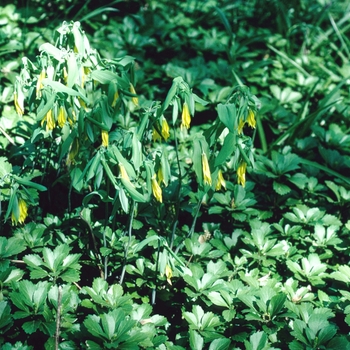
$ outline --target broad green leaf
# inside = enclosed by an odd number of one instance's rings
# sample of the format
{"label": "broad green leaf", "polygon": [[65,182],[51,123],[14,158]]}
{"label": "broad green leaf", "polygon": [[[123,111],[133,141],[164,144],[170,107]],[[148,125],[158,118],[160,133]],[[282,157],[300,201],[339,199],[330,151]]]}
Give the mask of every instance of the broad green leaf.
{"label": "broad green leaf", "polygon": [[106,335],[104,331],[102,329],[100,325],[100,317],[96,315],[88,315],[86,319],[85,319],[83,323],[86,328],[87,328],[88,332],[97,337],[103,340],[107,339],[106,338]]}
{"label": "broad green leaf", "polygon": [[222,338],[220,339],[216,339],[212,341],[209,347],[209,350],[227,350],[229,349],[231,344],[231,340],[226,338]]}
{"label": "broad green leaf", "polygon": [[221,306],[227,308],[229,307],[226,302],[221,296],[219,292],[212,291],[214,292],[209,292],[208,297],[210,301],[214,304],[218,306]]}
{"label": "broad green leaf", "polygon": [[193,350],[201,350],[203,349],[204,341],[203,337],[198,333],[194,330],[190,329],[189,334],[190,332],[190,340],[189,338],[190,344],[190,348]]}

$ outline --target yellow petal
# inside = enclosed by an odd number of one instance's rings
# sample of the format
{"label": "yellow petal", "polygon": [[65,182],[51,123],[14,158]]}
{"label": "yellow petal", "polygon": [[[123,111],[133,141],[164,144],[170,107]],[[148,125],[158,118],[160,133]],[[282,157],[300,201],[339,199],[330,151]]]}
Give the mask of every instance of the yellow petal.
{"label": "yellow petal", "polygon": [[158,202],[162,203],[162,190],[159,185],[156,179],[156,175],[154,174],[152,178],[152,190],[153,194],[157,201],[160,201]]}
{"label": "yellow petal", "polygon": [[248,124],[251,128],[255,128],[256,126],[255,114],[254,113],[250,108],[248,112],[247,122]]}
{"label": "yellow petal", "polygon": [[18,202],[19,211],[19,215],[18,219],[13,211],[11,215],[11,220],[13,225],[17,225],[17,223],[23,224],[28,214],[28,208],[26,203],[21,197]]}
{"label": "yellow petal", "polygon": [[191,118],[188,106],[186,102],[183,104],[182,115],[182,119],[181,128],[185,128],[188,129],[190,128]]}
{"label": "yellow petal", "polygon": [[[137,105],[138,107],[139,103],[138,97],[132,97],[132,101],[136,107]],[[130,91],[131,93],[136,95],[136,92],[134,87],[130,82]]]}
{"label": "yellow petal", "polygon": [[246,176],[246,173],[247,163],[243,161],[239,166],[237,170],[237,177],[238,184],[240,184],[244,187],[245,187],[246,179],[245,174]]}
{"label": "yellow petal", "polygon": [[169,137],[170,135],[169,126],[165,118],[163,118],[162,123],[162,128],[161,132],[163,137],[165,140],[166,141]]}
{"label": "yellow petal", "polygon": [[226,183],[223,177],[223,175],[221,169],[219,169],[217,179],[217,183],[215,189],[217,191],[219,191],[223,186],[226,190]]}
{"label": "yellow petal", "polygon": [[165,274],[167,278],[167,281],[171,286],[172,284],[171,280],[172,276],[173,276],[171,267],[167,264],[165,270]]}
{"label": "yellow petal", "polygon": [[205,153],[202,153],[202,162],[203,178],[204,184],[207,184],[211,186],[212,184],[211,174],[209,165],[207,157]]}
{"label": "yellow petal", "polygon": [[108,147],[109,141],[109,135],[108,131],[104,130],[101,131],[102,142],[102,146],[107,147]]}
{"label": "yellow petal", "polygon": [[242,134],[242,133],[245,123],[241,118],[239,121],[239,124],[237,130],[238,134]]}
{"label": "yellow petal", "polygon": [[42,127],[45,121],[46,121],[46,131],[49,131],[54,129],[55,125],[55,120],[51,109],[50,109],[42,120],[41,123]]}
{"label": "yellow petal", "polygon": [[64,125],[66,121],[66,111],[64,107],[65,106],[60,106],[59,108],[58,119],[57,117],[58,121],[58,124],[61,129]]}

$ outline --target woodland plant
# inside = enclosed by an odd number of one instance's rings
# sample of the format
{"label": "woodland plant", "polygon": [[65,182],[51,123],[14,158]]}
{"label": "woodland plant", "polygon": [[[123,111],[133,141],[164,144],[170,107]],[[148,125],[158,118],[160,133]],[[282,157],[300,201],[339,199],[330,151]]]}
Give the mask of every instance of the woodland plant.
{"label": "woodland plant", "polygon": [[[161,1],[117,2],[99,8],[88,0],[77,10],[76,20],[62,22],[51,32],[58,19],[48,13],[53,22],[45,30],[39,29],[44,17],[34,17],[44,9],[40,2],[30,18],[22,18],[13,5],[1,8],[0,41],[4,53],[1,90],[0,154],[0,345],[2,349],[113,349],[301,349],[348,349],[350,317],[349,222],[350,184],[347,176],[349,151],[348,46],[348,5],[302,1],[283,6],[279,3],[196,1],[171,3]],[[51,5],[73,19],[76,8],[52,0]],[[13,52],[18,53],[15,66],[10,65]],[[26,36],[19,28],[25,23]]]}

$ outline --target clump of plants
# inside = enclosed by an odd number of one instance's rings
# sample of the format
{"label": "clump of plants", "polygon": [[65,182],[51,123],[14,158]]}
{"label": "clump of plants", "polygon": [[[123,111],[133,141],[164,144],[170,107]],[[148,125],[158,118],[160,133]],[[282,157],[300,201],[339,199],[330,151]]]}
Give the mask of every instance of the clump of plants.
{"label": "clump of plants", "polygon": [[[310,9],[300,2],[298,9],[310,23],[310,31],[305,30],[300,53],[295,42],[304,20],[291,12],[277,13],[271,29],[245,26],[260,10],[258,3],[216,4],[185,3],[171,4],[150,1],[135,14],[118,13],[118,2],[82,15],[92,4],[86,3],[81,9],[82,21],[65,21],[54,30],[50,39],[40,37],[38,48],[20,58],[21,68],[6,84],[0,121],[1,142],[0,173],[1,224],[0,249],[0,344],[3,349],[76,349],[81,348],[160,349],[349,349],[349,295],[350,271],[348,264],[350,183],[344,172],[348,169],[348,138],[347,57],[344,18],[328,9],[315,24]],[[338,78],[325,67],[312,65],[326,53],[340,56],[331,62],[343,78]],[[321,37],[311,46],[310,41],[322,30],[336,42],[343,42],[339,52],[331,44],[328,49]],[[3,23],[15,27],[22,17],[14,15],[14,7],[6,7]],[[150,59],[156,52],[175,55],[170,62]],[[334,33],[325,25],[326,17],[331,22]],[[320,3],[314,12],[327,10]],[[255,34],[265,46],[256,45]],[[243,19],[239,25],[235,19],[238,14]]]}

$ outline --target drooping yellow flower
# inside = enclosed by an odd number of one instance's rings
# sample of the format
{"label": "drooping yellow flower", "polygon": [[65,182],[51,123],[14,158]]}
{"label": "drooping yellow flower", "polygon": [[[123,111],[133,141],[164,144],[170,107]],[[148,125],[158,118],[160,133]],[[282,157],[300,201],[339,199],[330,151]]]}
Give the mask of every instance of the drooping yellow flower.
{"label": "drooping yellow flower", "polygon": [[115,107],[117,101],[119,97],[119,94],[117,90],[114,94],[113,99],[111,106],[114,107]]}
{"label": "drooping yellow flower", "polygon": [[165,141],[169,138],[170,134],[170,131],[169,126],[165,118],[163,118],[162,121],[162,127],[161,131],[162,135],[165,140]]}
{"label": "drooping yellow flower", "polygon": [[252,128],[255,128],[256,126],[255,114],[254,114],[253,110],[249,109],[248,114],[247,121],[248,125]]}
{"label": "drooping yellow flower", "polygon": [[130,179],[127,173],[123,164],[119,163],[119,170],[121,178],[129,182],[130,182]]}
{"label": "drooping yellow flower", "polygon": [[172,284],[171,279],[173,275],[171,267],[167,264],[165,269],[165,273],[167,280],[167,281],[171,286]]}
{"label": "drooping yellow flower", "polygon": [[73,125],[76,120],[76,115],[74,110],[71,110],[71,113],[73,118],[70,117],[68,113],[68,121],[71,126]]}
{"label": "drooping yellow flower", "polygon": [[[137,105],[138,107],[139,103],[138,97],[132,97],[132,101],[136,107]],[[134,87],[130,82],[130,92],[135,95],[136,95],[136,92]]]}
{"label": "drooping yellow flower", "polygon": [[186,102],[184,102],[182,112],[182,122],[180,127],[183,129],[184,128],[188,129],[190,128],[191,118],[188,106]]}
{"label": "drooping yellow flower", "polygon": [[102,142],[102,146],[107,147],[108,147],[109,141],[109,135],[108,131],[104,130],[101,131]]}
{"label": "drooping yellow flower", "polygon": [[18,218],[14,212],[12,212],[11,216],[11,220],[13,225],[17,225],[17,223],[23,224],[28,214],[28,208],[26,203],[22,198],[18,200],[19,214]]}
{"label": "drooping yellow flower", "polygon": [[238,134],[242,134],[242,133],[245,123],[241,118],[239,121],[239,123],[237,129]]}
{"label": "drooping yellow flower", "polygon": [[42,120],[41,123],[42,127],[44,123],[46,120],[46,131],[49,131],[54,129],[55,127],[55,120],[53,114],[52,109],[50,109]]}
{"label": "drooping yellow flower", "polygon": [[16,91],[14,93],[14,102],[16,111],[19,116],[22,116],[24,112],[24,102],[23,98],[19,98],[19,97]]}
{"label": "drooping yellow flower", "polygon": [[245,186],[246,180],[246,176],[245,178],[246,173],[247,163],[243,161],[244,162],[241,162],[237,170],[237,178],[238,184],[241,184],[244,188]]}
{"label": "drooping yellow flower", "polygon": [[38,77],[36,88],[36,96],[37,98],[41,98],[41,90],[43,87],[42,80],[45,79],[46,75],[45,69],[42,69],[42,70],[39,76]]}
{"label": "drooping yellow flower", "polygon": [[66,67],[64,65],[63,70],[63,79],[65,83],[66,85],[68,80],[68,75]]}
{"label": "drooping yellow flower", "polygon": [[203,180],[204,184],[207,184],[211,186],[212,184],[211,174],[209,165],[207,157],[205,153],[202,153],[202,164],[203,176]]}
{"label": "drooping yellow flower", "polygon": [[160,201],[158,202],[162,203],[162,190],[158,183],[156,179],[156,174],[154,174],[152,178],[152,190],[153,194],[157,201]]}
{"label": "drooping yellow flower", "polygon": [[66,115],[66,111],[63,105],[62,104],[59,108],[58,119],[57,117],[58,122],[58,126],[61,128],[63,127],[66,121],[67,117]]}
{"label": "drooping yellow flower", "polygon": [[221,169],[219,169],[217,177],[217,184],[216,182],[215,190],[218,191],[223,187],[226,189],[226,183],[223,177],[223,175]]}
{"label": "drooping yellow flower", "polygon": [[155,128],[153,128],[152,134],[152,138],[153,142],[157,142],[155,141],[160,140],[163,138],[161,136]]}
{"label": "drooping yellow flower", "polygon": [[66,162],[67,166],[70,166],[75,158],[79,151],[79,140],[77,136],[73,141],[71,145],[70,150],[68,154]]}

